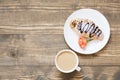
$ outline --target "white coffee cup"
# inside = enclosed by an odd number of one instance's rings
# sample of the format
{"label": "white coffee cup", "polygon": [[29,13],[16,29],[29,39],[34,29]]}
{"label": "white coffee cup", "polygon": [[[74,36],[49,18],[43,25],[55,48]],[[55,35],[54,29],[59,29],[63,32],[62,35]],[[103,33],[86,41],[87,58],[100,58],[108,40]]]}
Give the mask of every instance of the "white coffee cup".
{"label": "white coffee cup", "polygon": [[[62,50],[57,53],[56,57],[55,57],[55,64],[58,70],[64,73],[70,73],[76,70],[79,71],[82,69],[78,66],[79,65],[79,60],[78,57],[76,53],[68,49],[64,49],[64,50]],[[60,66],[62,62],[62,65],[65,68],[65,66],[73,67],[70,69],[69,70],[65,70],[65,69],[64,70],[62,68],[60,68]],[[69,65],[68,64],[67,61],[69,62]],[[72,60],[69,62],[69,60]],[[69,66],[70,64],[71,66]],[[74,62],[72,63],[72,62]],[[63,64],[63,63],[65,63]],[[67,69],[67,67],[66,68]],[[62,58],[63,57],[63,58]],[[74,63],[74,64],[73,63]],[[64,65],[64,66],[63,65]]]}

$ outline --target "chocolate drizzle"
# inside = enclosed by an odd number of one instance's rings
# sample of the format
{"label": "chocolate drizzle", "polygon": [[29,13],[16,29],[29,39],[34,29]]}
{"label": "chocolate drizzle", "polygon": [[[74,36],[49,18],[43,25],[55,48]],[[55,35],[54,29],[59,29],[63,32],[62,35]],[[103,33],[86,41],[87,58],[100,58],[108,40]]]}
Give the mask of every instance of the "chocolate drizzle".
{"label": "chocolate drizzle", "polygon": [[90,24],[89,22],[84,22],[82,21],[78,23],[77,29],[79,30],[81,34],[84,33],[88,33],[90,38],[94,37],[95,35],[99,37],[102,33],[102,31],[98,28],[99,27],[94,24],[95,23]]}

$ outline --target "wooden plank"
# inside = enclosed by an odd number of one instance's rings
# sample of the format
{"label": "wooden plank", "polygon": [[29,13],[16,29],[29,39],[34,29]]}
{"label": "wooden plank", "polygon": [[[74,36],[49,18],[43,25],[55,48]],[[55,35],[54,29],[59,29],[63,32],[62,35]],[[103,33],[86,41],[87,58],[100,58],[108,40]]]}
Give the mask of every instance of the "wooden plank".
{"label": "wooden plank", "polygon": [[[43,50],[35,50],[31,48],[32,49],[24,49],[26,50],[20,49],[22,50],[18,49],[14,49],[10,51],[6,50],[6,49],[1,52],[0,55],[1,53],[0,58],[0,66],[5,65],[36,65],[34,66],[41,65],[45,65],[49,64],[50,65],[54,65],[54,60],[56,53],[60,50],[58,49],[53,48],[55,49],[53,49],[49,48],[51,49],[47,49],[47,48]],[[84,56],[86,55],[79,55],[80,63],[81,65],[88,66],[102,66],[106,65],[108,66],[115,65],[113,66],[117,65],[120,65],[120,61],[119,60],[120,56],[118,55],[102,55],[101,57],[100,53],[98,57],[98,55]]]}
{"label": "wooden plank", "polygon": [[64,15],[68,15],[70,13],[55,11],[49,11],[51,12],[43,11],[14,11],[10,12],[12,11],[8,12],[9,11],[1,12],[0,10],[0,20],[1,18],[0,23],[1,26],[5,26],[12,25],[17,27],[21,26],[25,27],[23,26],[29,26],[42,25],[46,25],[44,24],[49,25],[54,25],[52,24],[56,25],[59,25],[65,22],[64,17],[67,17]]}
{"label": "wooden plank", "polygon": [[118,3],[106,3],[108,4],[104,3],[98,3],[100,4],[96,3],[88,3],[90,2],[87,3],[83,2],[85,3],[77,2],[79,3],[75,3],[69,2],[72,4],[65,4],[67,3],[62,4],[64,3],[59,4],[59,2],[56,6],[56,3],[48,4],[46,6],[46,3],[35,5],[36,4],[31,4],[19,5],[15,5],[3,4],[5,5],[1,4],[0,6],[0,10],[5,11],[5,10],[9,11],[13,11],[11,10],[15,11],[19,11],[32,10],[30,11],[39,10],[63,10],[61,11],[66,10],[74,10],[82,8],[93,8],[104,11],[104,10],[108,10],[106,11],[111,10],[115,12],[118,12],[120,9],[119,8],[120,4]]}
{"label": "wooden plank", "polygon": [[17,66],[0,66],[0,79],[3,80],[28,80],[26,79],[31,80],[36,80],[36,77],[39,76],[44,76],[45,73],[46,75],[46,70],[50,71],[48,70],[52,68],[51,66],[19,66],[15,65]]}
{"label": "wooden plank", "polygon": [[81,66],[82,68],[81,72],[78,72],[76,71],[72,73],[68,74],[64,74],[58,71],[55,66],[44,66],[38,65],[40,66],[0,66],[0,79],[3,80],[17,80],[15,79],[20,80],[42,80],[40,79],[47,80],[70,80],[68,79],[73,80],[118,80],[119,78],[120,73],[120,69],[119,66],[101,66],[87,67]]}
{"label": "wooden plank", "polygon": [[[11,25],[19,27],[20,26],[24,27],[25,26],[29,26],[44,25],[54,25],[52,24],[57,25],[64,25],[65,21],[67,18],[73,11],[49,11],[51,12],[45,11],[8,11],[10,12],[6,11],[0,11],[0,26],[11,26]],[[120,13],[116,13],[112,12],[114,13],[107,12],[103,12],[103,13],[107,18],[109,22],[113,25],[114,23],[114,25],[118,25],[119,23],[120,15],[119,15]],[[114,20],[116,21],[113,21]]]}
{"label": "wooden plank", "polygon": [[[64,32],[63,33],[64,25],[38,25],[40,26],[36,25],[38,26],[28,26],[24,27],[20,26],[19,27],[15,26],[0,26],[0,34],[63,34]],[[120,28],[119,29],[119,24],[117,25],[110,25],[110,30],[111,34],[117,34],[115,35],[119,34]]]}
{"label": "wooden plank", "polygon": [[11,26],[6,26],[8,27],[1,26],[0,33],[1,34],[63,34],[63,24],[62,26],[58,25],[60,26],[56,25],[46,25],[48,26],[44,25],[39,25],[41,26],[38,26],[34,27],[36,26],[32,27],[33,26],[29,27],[17,27],[13,26],[15,27]]}
{"label": "wooden plank", "polygon": [[[120,73],[119,68],[120,67],[82,67],[82,71],[80,72],[75,72],[70,74],[66,74],[58,73],[56,70],[55,73],[50,75],[51,77],[52,75],[51,79],[54,80],[63,80],[65,77],[66,80],[70,80],[68,79],[72,80],[118,80],[119,78]],[[80,79],[80,78],[83,74],[83,77]],[[114,74],[111,74],[112,73]]]}
{"label": "wooden plank", "polygon": [[[79,56],[80,61],[80,65],[89,66],[112,66],[110,65],[119,66],[120,65],[120,61],[119,60],[120,56],[98,56],[100,57],[93,56],[89,56],[87,57],[83,56]],[[55,56],[50,56],[42,55],[38,55],[40,56],[36,56],[32,57],[34,56],[26,57],[19,57],[18,60],[18,64],[21,65],[41,65],[39,64],[44,65],[50,64],[48,65],[54,65],[54,60]]]}
{"label": "wooden plank", "polygon": [[[39,11],[39,9],[33,11],[28,9],[28,10],[19,11],[19,9],[15,10],[15,11],[13,10],[9,11],[9,9],[7,10],[0,10],[0,26],[5,26],[3,27],[7,26],[5,27],[9,26],[18,27],[22,26],[23,27],[29,26],[27,27],[32,26],[47,25],[64,25],[65,21],[70,14],[74,11],[76,10],[57,10],[59,9],[55,10],[46,10],[44,9]],[[111,9],[111,7],[109,11],[108,8],[99,8],[101,9],[96,9],[98,10],[104,14],[107,18],[110,24],[113,25],[119,25],[120,14],[120,10],[116,10],[118,9],[117,7],[115,12],[114,10],[116,9]],[[112,6],[107,6],[110,7]]]}
{"label": "wooden plank", "polygon": [[120,3],[120,1],[118,0],[101,0],[103,1],[99,0],[89,0],[91,1],[86,0],[82,1],[84,0],[73,0],[75,1],[71,0],[68,1],[64,0],[57,1],[55,0],[51,0],[47,1],[41,0],[25,0],[24,2],[21,0],[10,0],[12,1],[6,0],[1,0],[0,3],[0,5],[4,6],[5,5],[47,5],[45,6],[50,5],[58,5],[56,4],[63,6],[65,3],[65,5],[69,5],[81,3],[87,3],[85,4],[90,3],[97,3],[95,4],[104,3]]}
{"label": "wooden plank", "polygon": [[[21,66],[25,65],[29,66],[34,65],[34,66],[43,65],[54,65],[54,61],[56,53],[60,50],[58,49],[53,48],[55,49],[53,49],[49,48],[51,49],[46,48],[43,50],[35,50],[31,48],[27,49],[23,50],[25,49],[16,48],[15,50],[14,48],[10,50],[6,50],[6,48],[3,52],[2,50],[3,53],[1,53],[0,60],[0,66],[5,65],[5,66],[8,65],[23,65]],[[80,61],[80,65],[89,66],[109,66],[113,65],[114,66],[118,66],[116,65],[120,66],[120,62],[119,60],[120,56],[118,55],[105,55],[100,56],[100,54],[98,55],[91,55],[87,56],[78,54],[79,56]]]}

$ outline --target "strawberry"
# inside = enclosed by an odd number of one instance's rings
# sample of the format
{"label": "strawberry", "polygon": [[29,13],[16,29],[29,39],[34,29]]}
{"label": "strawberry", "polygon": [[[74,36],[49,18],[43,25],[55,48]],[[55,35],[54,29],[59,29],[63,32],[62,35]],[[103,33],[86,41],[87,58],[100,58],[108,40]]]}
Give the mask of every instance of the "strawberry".
{"label": "strawberry", "polygon": [[85,38],[81,37],[80,37],[78,41],[78,43],[81,48],[85,48],[85,47],[87,43]]}
{"label": "strawberry", "polygon": [[90,41],[94,39],[89,39],[82,37],[80,37],[78,41],[79,46],[83,49],[84,49],[89,41]]}

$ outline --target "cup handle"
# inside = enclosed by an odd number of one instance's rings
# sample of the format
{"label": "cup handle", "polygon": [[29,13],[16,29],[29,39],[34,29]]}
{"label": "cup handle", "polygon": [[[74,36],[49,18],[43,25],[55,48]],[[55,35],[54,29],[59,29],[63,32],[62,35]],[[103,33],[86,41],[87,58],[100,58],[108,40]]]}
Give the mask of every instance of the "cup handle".
{"label": "cup handle", "polygon": [[76,69],[78,71],[82,70],[81,69],[79,65]]}

